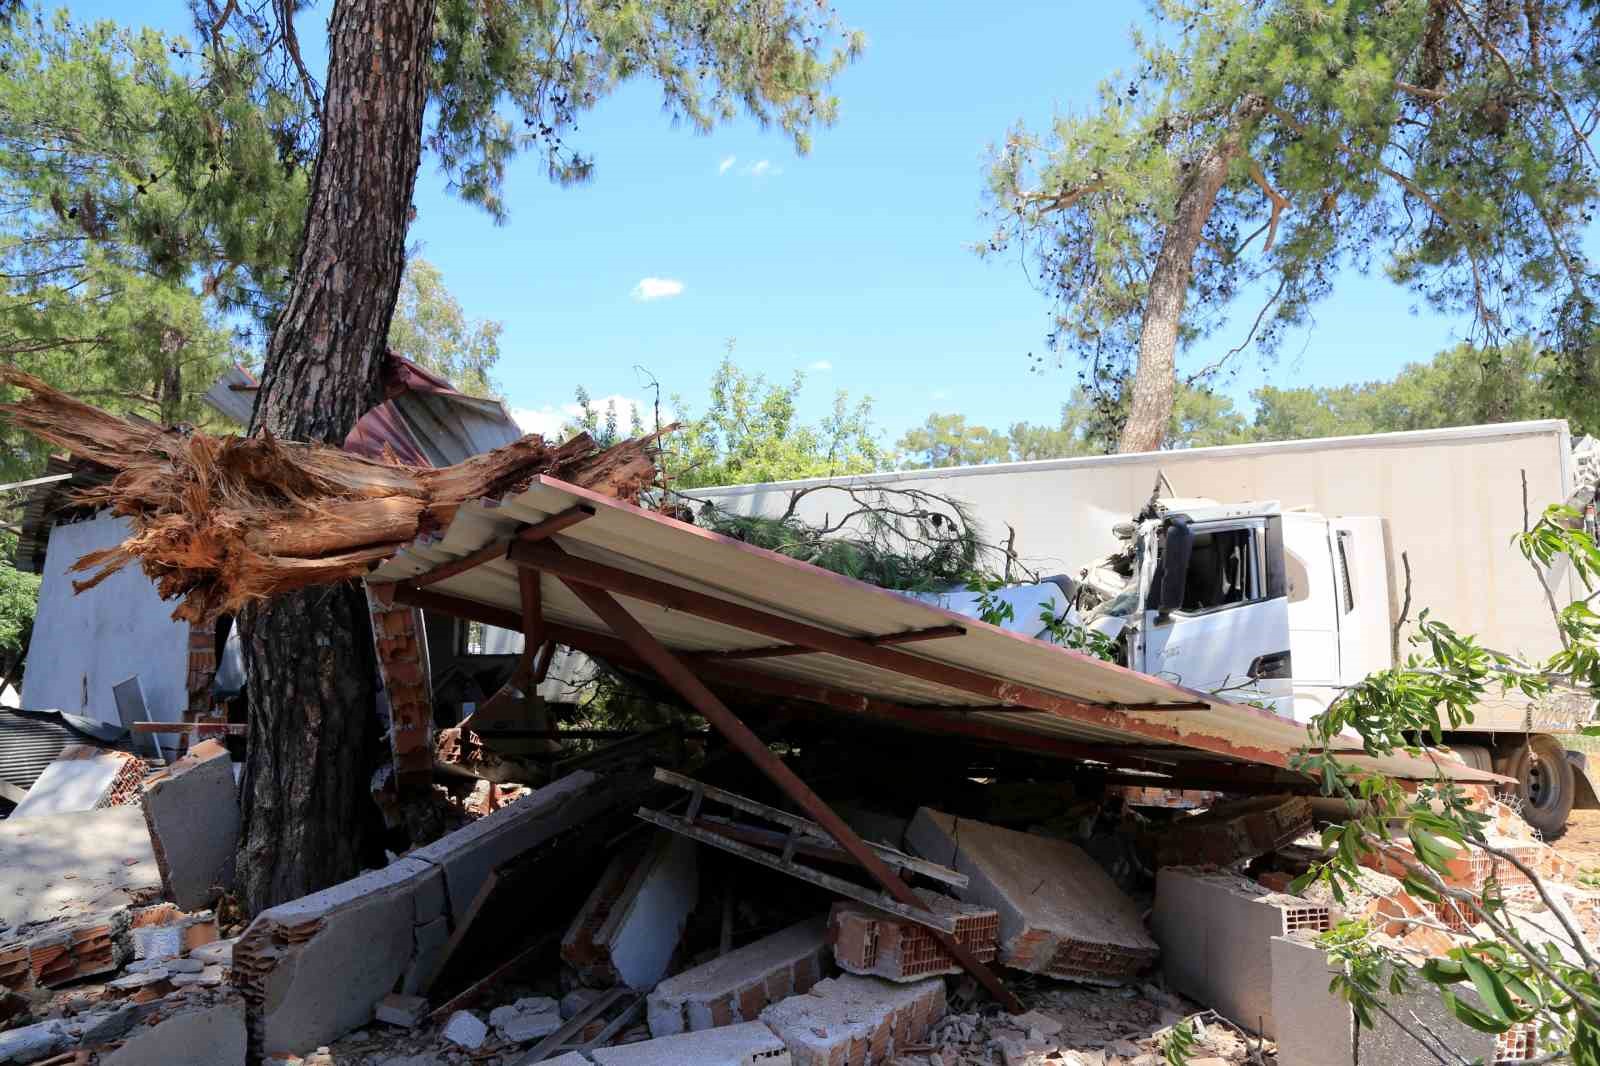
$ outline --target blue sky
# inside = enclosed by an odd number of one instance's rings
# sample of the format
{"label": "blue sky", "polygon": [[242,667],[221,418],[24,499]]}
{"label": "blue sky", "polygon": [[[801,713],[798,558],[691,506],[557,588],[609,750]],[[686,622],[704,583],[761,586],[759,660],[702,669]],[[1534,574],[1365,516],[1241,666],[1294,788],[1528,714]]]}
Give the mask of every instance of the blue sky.
{"label": "blue sky", "polygon": [[[411,245],[436,264],[469,314],[504,323],[499,379],[509,402],[537,424],[556,422],[579,384],[596,396],[645,397],[643,369],[698,410],[729,337],[741,366],[776,379],[807,371],[806,407],[819,415],[838,389],[872,397],[888,443],[933,411],[958,411],[977,423],[1000,426],[1019,420],[1052,422],[1075,379],[1075,364],[1040,375],[1029,373],[1029,353],[1043,353],[1050,309],[1017,260],[981,261],[968,249],[986,230],[979,216],[986,148],[1018,120],[1042,129],[1057,112],[1091,107],[1097,82],[1130,58],[1127,28],[1142,4],[1022,1],[983,7],[946,2],[919,4],[838,1],[846,20],[869,36],[865,54],[838,82],[840,122],[817,133],[811,155],[798,158],[784,137],[743,120],[705,136],[668,125],[651,84],[629,85],[585,117],[571,142],[596,158],[596,177],[584,186],[553,187],[535,157],[514,162],[505,189],[512,217],[504,227],[452,197],[432,160],[423,160]],[[1432,314],[1385,280],[1346,273],[1310,328],[1289,337],[1273,365],[1250,364],[1226,390],[1242,401],[1258,385],[1332,384],[1383,377],[1454,342],[1468,324]],[[1187,355],[1197,366],[1237,343],[1256,307],[1240,305],[1237,322]],[[167,29],[187,28],[181,0],[154,0],[142,15]],[[74,12],[126,18],[127,7],[104,1],[73,5]],[[303,40],[318,36],[318,16],[300,19]]]}

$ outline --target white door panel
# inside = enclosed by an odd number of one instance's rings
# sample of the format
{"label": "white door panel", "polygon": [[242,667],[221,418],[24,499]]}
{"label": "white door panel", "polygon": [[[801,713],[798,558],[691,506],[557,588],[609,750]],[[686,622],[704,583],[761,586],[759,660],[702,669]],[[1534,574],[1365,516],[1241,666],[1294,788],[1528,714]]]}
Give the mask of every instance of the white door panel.
{"label": "white door panel", "polygon": [[1271,702],[1279,714],[1291,715],[1291,678],[1250,679],[1252,667],[1259,659],[1289,650],[1288,603],[1283,597],[1196,613],[1170,612],[1164,621],[1158,621],[1155,611],[1147,613],[1145,621],[1146,671],[1198,691],[1215,692],[1235,702]]}

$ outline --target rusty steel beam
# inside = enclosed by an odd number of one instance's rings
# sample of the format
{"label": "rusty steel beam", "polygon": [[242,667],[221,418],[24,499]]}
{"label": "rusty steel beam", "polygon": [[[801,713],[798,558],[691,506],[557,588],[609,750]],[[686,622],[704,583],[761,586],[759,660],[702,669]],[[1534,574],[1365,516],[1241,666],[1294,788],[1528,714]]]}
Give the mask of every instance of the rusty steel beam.
{"label": "rusty steel beam", "polygon": [[513,544],[507,558],[518,565],[535,567],[550,572],[569,584],[576,583],[685,613],[906,676],[982,697],[1003,705],[1018,705],[1075,719],[1093,721],[1104,715],[1119,715],[1110,706],[1092,704],[950,664],[922,658],[888,647],[875,646],[865,639],[836,632],[567,553],[552,541],[535,544]]}
{"label": "rusty steel beam", "polygon": [[[1134,752],[1124,752],[1121,745],[1088,743],[1015,730],[996,723],[971,720],[967,712],[1008,710],[989,706],[906,705],[716,662],[696,661],[690,667],[704,679],[737,690],[812,703],[866,717],[906,724],[931,733],[962,737],[1038,755],[1103,762],[1127,768],[1167,772],[1171,763],[1160,761],[1160,748],[1143,744]],[[441,593],[396,584],[395,601],[509,629],[521,628],[518,613]],[[633,650],[614,637],[550,622],[546,630],[552,638],[580,651],[624,665],[642,667],[646,665]]]}
{"label": "rusty steel beam", "polygon": [[538,522],[527,525],[511,538],[493,542],[458,559],[447,562],[421,574],[407,579],[412,585],[423,586],[434,584],[496,559],[504,557],[509,546],[518,540],[533,542],[546,538],[594,515],[596,510],[590,505],[580,504],[551,515]]}
{"label": "rusty steel beam", "polygon": [[[790,644],[765,647],[696,653],[686,657],[699,661],[734,661],[783,657],[816,653],[816,649]],[[957,625],[947,625],[880,635],[860,639],[875,646],[889,646],[964,635],[967,631],[965,627]]]}
{"label": "rusty steel beam", "polygon": [[522,678],[525,686],[531,690],[533,677],[536,667],[536,657],[545,641],[542,602],[542,589],[539,571],[519,567],[518,578],[524,646],[516,670],[516,676]]}
{"label": "rusty steel beam", "polygon": [[[855,831],[760,740],[701,680],[606,591],[562,577],[570,590],[665,681],[782,791],[818,822],[861,867],[895,900],[918,911],[931,913],[926,903],[862,840]],[[986,987],[1011,1013],[1022,1013],[1022,1004],[991,970],[953,936],[939,929],[930,930],[943,948]]]}

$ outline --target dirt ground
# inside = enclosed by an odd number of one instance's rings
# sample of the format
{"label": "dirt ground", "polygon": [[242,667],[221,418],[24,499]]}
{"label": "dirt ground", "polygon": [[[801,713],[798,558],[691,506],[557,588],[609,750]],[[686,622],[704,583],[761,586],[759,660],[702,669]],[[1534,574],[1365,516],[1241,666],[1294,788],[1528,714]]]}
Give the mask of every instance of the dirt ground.
{"label": "dirt ground", "polygon": [[1576,863],[1588,873],[1600,878],[1600,809],[1572,810],[1566,831],[1551,843],[1563,856]]}

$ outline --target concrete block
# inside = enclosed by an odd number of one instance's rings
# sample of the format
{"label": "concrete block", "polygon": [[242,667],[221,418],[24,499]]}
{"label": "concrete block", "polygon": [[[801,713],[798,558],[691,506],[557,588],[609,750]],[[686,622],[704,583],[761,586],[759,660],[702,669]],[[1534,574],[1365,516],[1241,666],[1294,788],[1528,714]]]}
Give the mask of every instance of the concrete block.
{"label": "concrete block", "polygon": [[[835,902],[829,917],[828,941],[833,945],[833,957],[841,968],[855,974],[869,974],[899,981],[916,980],[936,974],[962,973],[962,968],[924,926],[853,901]],[[955,938],[983,962],[994,961],[998,950],[999,918],[995,908],[961,902],[923,888],[916,893],[937,912],[956,919]]]}
{"label": "concrete block", "polygon": [[645,843],[621,853],[611,862],[563,938],[562,955],[590,983],[606,985],[620,982],[643,992],[654,987],[664,975],[698,897],[698,871],[694,842],[674,834],[662,831]]}
{"label": "concrete block", "polygon": [[1151,926],[1162,953],[1162,963],[1169,987],[1213,1008],[1246,1029],[1275,1039],[1277,1032],[1272,1003],[1271,939],[1302,929],[1320,933],[1332,927],[1329,909],[1298,897],[1271,892],[1254,881],[1223,871],[1165,867],[1158,872],[1155,904]]}
{"label": "concrete block", "polygon": [[1309,830],[1312,825],[1312,812],[1309,800],[1303,796],[1280,796],[1255,797],[1215,806],[1201,814],[1179,819],[1150,841],[1156,866],[1210,865],[1225,866],[1262,855],[1288,844]]}
{"label": "concrete block", "polygon": [[244,1003],[238,996],[228,996],[208,1005],[182,1006],[135,1030],[117,1049],[100,1058],[101,1066],[245,1066],[247,1050],[247,1036]]}
{"label": "concrete block", "polygon": [[563,1021],[558,1001],[548,997],[527,997],[497,1008],[491,1011],[489,1022],[501,1039],[511,1043],[526,1043],[546,1036],[561,1028]]}
{"label": "concrete block", "polygon": [[15,819],[86,811],[111,806],[114,799],[136,786],[144,776],[144,764],[137,757],[118,751],[109,751],[82,745],[68,745],[58,758],[49,764],[8,818]]}
{"label": "concrete block", "polygon": [[379,1003],[374,1013],[375,1020],[388,1024],[408,1028],[414,1028],[426,1017],[429,1007],[428,1001],[420,996],[412,995],[390,994]]}
{"label": "concrete block", "polygon": [[258,914],[233,950],[233,980],[248,1001],[264,1054],[299,1051],[329,1043],[370,1021],[376,1004],[396,987],[412,958],[415,946],[413,888],[433,868],[418,860],[405,857],[392,865]]}
{"label": "concrete block", "polygon": [[652,1035],[658,1037],[757,1020],[768,1003],[808,991],[823,967],[826,953],[827,920],[820,915],[753,942],[709,962],[661,981],[647,999],[647,1018]]}
{"label": "concrete block", "polygon": [[[1349,1007],[1327,988],[1332,972],[1323,952],[1307,932],[1271,938],[1273,1010],[1278,1028],[1278,1061],[1303,1066],[1349,1066],[1350,1062],[1381,1063],[1385,1066],[1436,1066],[1442,1056],[1381,1015],[1375,1029],[1357,1031]],[[1447,1014],[1437,994],[1429,988],[1416,988],[1403,999],[1389,1003],[1391,1012],[1409,1020],[1414,1014],[1456,1054],[1443,1056],[1451,1061],[1497,1062],[1495,1037],[1463,1026]],[[1455,991],[1471,1002],[1476,1001],[1470,991],[1458,985]]]}
{"label": "concrete block", "polygon": [[[567,1052],[552,1059],[545,1059],[542,1066],[593,1066],[591,1060],[576,1052]],[[782,1066],[782,1064],[767,1064],[767,1066]]]}
{"label": "concrete block", "polygon": [[469,1050],[476,1050],[487,1040],[489,1030],[484,1022],[468,1011],[458,1011],[450,1016],[441,1034],[443,1040]]}
{"label": "concrete block", "polygon": [[415,995],[426,989],[431,983],[446,959],[446,953],[451,934],[448,918],[440,917],[431,922],[414,927],[414,947],[413,956],[403,979],[401,991],[408,995]]}
{"label": "concrete block", "polygon": [[70,1042],[71,1036],[66,1024],[59,1020],[52,1020],[0,1032],[0,1064],[18,1064],[31,1063],[61,1050]]}
{"label": "concrete block", "polygon": [[695,1066],[790,1066],[793,1060],[783,1042],[766,1026],[757,1021],[707,1030],[664,1037],[645,1042],[593,1050],[589,1055],[597,1066],[683,1066],[691,1063]]}
{"label": "concrete block", "polygon": [[497,867],[607,808],[611,803],[595,774],[579,770],[410,854],[406,857],[439,866],[443,871],[453,926],[461,924],[485,878]]}
{"label": "concrete block", "polygon": [[0,926],[15,928],[72,913],[95,913],[159,897],[161,878],[142,813],[136,806],[117,806],[95,810],[0,821]]}
{"label": "concrete block", "polygon": [[187,755],[145,782],[141,802],[167,894],[181,909],[193,910],[209,906],[221,891],[229,890],[234,882],[234,860],[240,823],[240,814],[231,758],[223,742],[209,739],[193,747]]}
{"label": "concrete block", "polygon": [[35,987],[51,988],[86,977],[114,972],[133,956],[130,909],[121,907],[103,914],[86,916],[70,916],[25,928],[20,934],[10,937],[0,936],[0,987],[22,992]]}
{"label": "concrete block", "polygon": [[789,1049],[795,1066],[872,1066],[892,1060],[900,1049],[925,1042],[931,1027],[945,1013],[945,988],[942,978],[931,978],[911,984],[895,983],[875,978],[847,975],[820,981],[809,993],[790,997],[763,1010],[761,1018]]}
{"label": "concrete block", "polygon": [[1126,983],[1155,961],[1160,950],[1145,930],[1138,908],[1092,858],[1070,842],[1018,832],[921,807],[907,830],[907,842],[919,855],[967,874],[971,884],[958,894],[962,900],[993,908],[999,913],[1000,933],[999,961],[1013,968],[1092,984],[1115,985]]}

